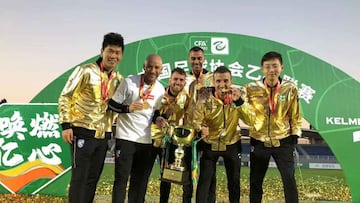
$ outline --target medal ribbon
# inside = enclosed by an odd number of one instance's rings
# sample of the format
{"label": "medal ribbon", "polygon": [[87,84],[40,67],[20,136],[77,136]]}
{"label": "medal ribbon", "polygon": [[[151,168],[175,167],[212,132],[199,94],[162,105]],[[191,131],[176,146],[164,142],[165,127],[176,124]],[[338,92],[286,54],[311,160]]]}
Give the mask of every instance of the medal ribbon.
{"label": "medal ribbon", "polygon": [[154,85],[152,83],[150,86],[146,91],[145,93],[144,90],[144,74],[142,74],[141,77],[140,85],[139,90],[139,95],[141,99],[145,102],[147,99],[151,98],[151,95],[150,94],[152,90]]}
{"label": "medal ribbon", "polygon": [[217,92],[215,90],[215,97],[220,100],[223,101],[224,104],[226,105],[231,104],[232,100],[231,95],[230,93],[226,93],[225,96],[224,101],[220,98]]}
{"label": "medal ribbon", "polygon": [[275,88],[275,93],[273,97],[272,96],[269,91],[268,88],[269,87],[266,80],[264,82],[267,93],[268,98],[268,102],[270,110],[272,115],[274,115],[276,109],[278,96],[280,89],[280,82],[278,81]]}
{"label": "medal ribbon", "polygon": [[192,162],[191,166],[192,166],[191,176],[192,180],[192,184],[195,185],[198,183],[199,169],[198,164],[198,160],[197,153],[198,155],[197,146],[198,140],[194,140],[192,143]]}
{"label": "medal ribbon", "polygon": [[113,75],[111,72],[109,77],[107,81],[106,79],[106,75],[105,77],[106,74],[104,70],[104,66],[102,62],[101,61],[100,66],[101,74],[100,72],[101,82],[101,90],[102,100],[105,101],[106,101],[108,97],[109,88],[110,88],[109,86],[111,79],[112,81]]}
{"label": "medal ribbon", "polygon": [[199,77],[196,78],[196,76],[194,72],[193,71],[192,69],[192,74],[195,76],[197,83],[198,84],[202,82],[201,79],[202,81],[203,70],[203,68],[200,72]]}

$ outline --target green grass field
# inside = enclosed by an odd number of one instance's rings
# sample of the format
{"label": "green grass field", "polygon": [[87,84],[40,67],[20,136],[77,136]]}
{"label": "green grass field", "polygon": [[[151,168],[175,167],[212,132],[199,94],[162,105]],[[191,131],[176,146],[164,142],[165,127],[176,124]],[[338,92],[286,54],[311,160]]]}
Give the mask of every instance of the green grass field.
{"label": "green grass field", "polygon": [[[304,201],[316,202],[323,201],[351,201],[350,192],[349,188],[345,181],[345,178],[341,170],[311,169],[296,169],[296,176],[299,193],[299,198]],[[267,202],[271,202],[284,199],[282,184],[278,170],[275,168],[269,168],[264,181],[264,194],[263,199]],[[99,185],[97,192],[97,195],[110,195],[112,191],[112,185],[114,169],[114,164],[106,164]],[[149,202],[156,202],[159,195],[159,165],[155,165],[150,178],[147,193],[147,199],[154,200]],[[227,191],[227,187],[226,174],[223,166],[217,166],[217,199],[221,201],[226,202],[228,194]],[[249,167],[241,167],[241,198],[243,202],[248,202],[249,186]],[[171,192],[171,197],[173,202],[179,202],[182,192],[180,185],[173,184]]]}
{"label": "green grass field", "polygon": [[[335,202],[350,202],[351,198],[349,188],[346,183],[342,170],[329,170],[297,169],[296,176],[298,186],[300,203],[322,203],[330,201]],[[280,180],[278,169],[274,168],[269,168],[264,181],[264,188],[263,203],[284,203],[282,184]],[[97,188],[95,199],[95,203],[106,203],[111,202],[112,186],[113,182],[114,164],[106,164]],[[67,197],[55,197],[39,195],[30,196],[32,195],[4,194],[0,196],[0,202],[42,202],[63,203],[67,202]],[[159,196],[159,165],[155,165],[150,178],[147,191],[146,202],[158,202]],[[228,193],[226,184],[227,184],[225,171],[223,166],[217,166],[217,202],[227,202]],[[249,167],[242,167],[241,172],[241,202],[245,203],[249,202]],[[182,189],[180,185],[173,184],[171,191],[170,202],[176,203],[181,202]]]}

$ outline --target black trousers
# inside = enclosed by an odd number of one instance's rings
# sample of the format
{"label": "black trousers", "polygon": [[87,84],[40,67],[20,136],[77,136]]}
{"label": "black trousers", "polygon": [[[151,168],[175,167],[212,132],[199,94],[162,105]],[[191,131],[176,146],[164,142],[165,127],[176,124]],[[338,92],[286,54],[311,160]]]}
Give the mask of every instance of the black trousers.
{"label": "black trousers", "polygon": [[264,147],[263,142],[258,141],[252,138],[251,139],[251,147],[252,149],[250,155],[250,203],[261,203],[262,199],[263,190],[262,186],[265,175],[268,168],[270,157],[272,156],[276,163],[278,169],[281,175],[284,190],[285,198],[286,203],[299,203],[298,194],[295,177],[294,155],[295,145],[290,137],[281,140],[279,147]]}
{"label": "black trousers", "polygon": [[69,203],[92,203],[95,195],[96,187],[104,165],[104,161],[108,147],[108,139],[96,139],[93,137],[94,131],[89,130],[81,128],[72,129],[74,133],[74,137],[73,144],[71,145],[72,161],[72,171],[69,190]]}
{"label": "black trousers", "polygon": [[212,178],[216,172],[216,164],[220,156],[224,157],[223,158],[227,176],[227,184],[229,195],[229,203],[240,203],[240,180],[241,158],[241,140],[236,143],[231,145],[227,145],[226,151],[211,151],[211,144],[205,144],[203,148],[203,153],[200,159],[200,173],[198,185],[197,184],[196,201],[198,203],[205,203],[208,199],[208,194],[210,187]]}
{"label": "black trousers", "polygon": [[[215,203],[216,201],[216,174],[215,172],[212,178],[211,177],[211,182],[207,197],[207,203]],[[198,144],[198,153],[200,158],[202,156],[202,152],[203,148],[206,148],[208,144],[206,144],[202,139]]]}
{"label": "black trousers", "polygon": [[152,144],[146,144],[138,143],[120,139],[116,139],[115,154],[115,178],[113,187],[112,200],[113,203],[123,203],[125,200],[127,183],[130,175],[130,181],[128,193],[128,202],[135,203],[141,203],[145,202],[145,197],[149,176],[150,176],[153,164],[151,157],[152,157]]}

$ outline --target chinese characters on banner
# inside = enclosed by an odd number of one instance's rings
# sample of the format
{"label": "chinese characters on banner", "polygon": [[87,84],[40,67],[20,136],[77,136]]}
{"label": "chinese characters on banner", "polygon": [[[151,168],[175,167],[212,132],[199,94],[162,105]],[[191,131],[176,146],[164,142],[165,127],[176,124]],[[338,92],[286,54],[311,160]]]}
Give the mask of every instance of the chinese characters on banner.
{"label": "chinese characters on banner", "polygon": [[1,115],[0,116],[0,183],[11,193],[17,193],[36,194],[40,189],[49,184],[67,171],[70,166],[69,153],[69,147],[62,141],[61,132],[61,128],[58,122],[57,104],[34,104],[14,105],[6,104],[0,106]]}

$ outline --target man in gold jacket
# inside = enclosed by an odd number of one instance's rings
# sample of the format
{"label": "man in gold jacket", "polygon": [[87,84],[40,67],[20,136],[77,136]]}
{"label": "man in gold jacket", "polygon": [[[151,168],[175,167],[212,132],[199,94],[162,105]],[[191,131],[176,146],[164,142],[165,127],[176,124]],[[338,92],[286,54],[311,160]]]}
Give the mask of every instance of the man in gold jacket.
{"label": "man in gold jacket", "polygon": [[64,141],[71,145],[72,167],[72,173],[69,191],[69,203],[88,203],[93,202],[97,183],[101,174],[103,167],[108,145],[108,140],[111,136],[114,113],[108,109],[108,101],[112,96],[116,88],[123,78],[115,69],[122,59],[124,48],[124,41],[122,35],[115,33],[109,33],[104,36],[101,52],[101,56],[96,62],[83,65],[77,67],[70,76],[59,98],[59,121],[62,126],[62,133]]}
{"label": "man in gold jacket", "polygon": [[[187,74],[186,81],[186,86],[185,88],[188,92],[190,96],[190,103],[188,111],[193,113],[196,109],[196,103],[199,99],[199,95],[205,95],[209,94],[214,85],[213,84],[213,73],[208,71],[204,68],[204,64],[206,61],[204,50],[198,46],[194,46],[189,50],[189,54],[188,61],[191,67],[191,70],[189,74]],[[212,178],[211,185],[208,194],[208,198],[207,203],[215,203],[216,189],[216,173]],[[198,151],[202,152],[203,143],[202,139],[197,145]],[[189,120],[193,120],[192,118],[193,114],[189,114]]]}
{"label": "man in gold jacket", "polygon": [[194,128],[202,133],[204,144],[203,149],[203,153],[200,159],[200,175],[197,188],[196,199],[196,203],[207,202],[208,198],[208,192],[211,184],[212,178],[216,172],[216,165],[219,155],[223,157],[227,175],[229,199],[231,203],[240,202],[240,178],[241,156],[241,135],[238,127],[240,118],[246,124],[250,123],[250,115],[246,104],[240,97],[240,90],[236,88],[231,88],[232,82],[230,70],[224,66],[219,66],[214,72],[213,78],[214,90],[208,97],[198,100],[193,122]]}
{"label": "man in gold jacket", "polygon": [[261,61],[262,71],[265,77],[263,80],[250,83],[246,85],[247,99],[253,110],[254,116],[254,122],[250,125],[249,132],[251,139],[250,168],[250,203],[261,203],[263,191],[262,187],[263,181],[269,164],[270,156],[274,159],[282,177],[286,203],[298,203],[298,193],[295,179],[294,156],[294,152],[298,137],[301,136],[301,117],[298,96],[298,91],[296,85],[292,82],[283,80],[279,77],[283,69],[282,56],[276,52],[268,52],[263,57]]}
{"label": "man in gold jacket", "polygon": [[188,60],[191,66],[191,71],[188,75],[187,73],[186,81],[187,85],[185,88],[188,92],[191,97],[192,100],[196,102],[198,98],[198,91],[204,87],[213,87],[213,74],[212,72],[208,72],[203,66],[205,62],[205,58],[204,51],[201,47],[195,46],[190,49],[189,54],[189,58]]}
{"label": "man in gold jacket", "polygon": [[[188,121],[189,113],[191,113],[187,111],[190,99],[188,94],[184,88],[186,81],[186,72],[181,68],[175,68],[172,72],[171,76],[169,80],[169,86],[166,88],[164,97],[162,100],[162,106],[160,110],[155,113],[152,126],[151,132],[153,141],[154,150],[155,152],[153,158],[155,160],[157,154],[163,159],[162,155],[166,152],[163,150],[168,150],[167,154],[169,155],[168,160],[161,160],[165,165],[173,163],[175,158],[174,154],[176,147],[173,143],[166,147],[170,149],[165,149],[163,145],[163,141],[165,130],[169,125],[178,126],[183,125],[191,128],[189,119]],[[161,181],[160,188],[160,203],[168,202],[171,186],[170,182]],[[183,185],[183,202],[191,202],[193,188],[191,184],[191,173],[189,173],[189,184]],[[185,152],[184,163],[187,170],[191,170],[191,160],[192,162],[191,146],[189,147],[185,147]]]}

